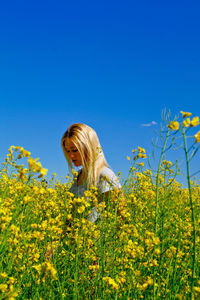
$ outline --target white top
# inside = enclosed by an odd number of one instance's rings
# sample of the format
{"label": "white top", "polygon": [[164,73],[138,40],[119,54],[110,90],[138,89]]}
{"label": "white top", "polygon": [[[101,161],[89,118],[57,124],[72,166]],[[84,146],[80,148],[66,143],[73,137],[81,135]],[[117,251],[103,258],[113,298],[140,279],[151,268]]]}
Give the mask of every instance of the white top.
{"label": "white top", "polygon": [[[121,185],[117,177],[111,169],[107,167],[103,167],[100,174],[99,181],[97,185],[97,187],[100,193],[102,194],[112,190],[115,188],[120,189],[121,187]],[[82,197],[84,196],[84,192],[88,189],[87,185],[84,183],[78,185],[76,181],[71,187],[69,191],[75,195],[77,197]],[[94,207],[90,210],[92,211],[88,216],[88,220],[92,222],[95,222],[98,218],[100,215],[97,211],[95,207]],[[103,179],[103,177],[106,177],[106,179]],[[80,169],[79,173],[79,175],[81,171]]]}

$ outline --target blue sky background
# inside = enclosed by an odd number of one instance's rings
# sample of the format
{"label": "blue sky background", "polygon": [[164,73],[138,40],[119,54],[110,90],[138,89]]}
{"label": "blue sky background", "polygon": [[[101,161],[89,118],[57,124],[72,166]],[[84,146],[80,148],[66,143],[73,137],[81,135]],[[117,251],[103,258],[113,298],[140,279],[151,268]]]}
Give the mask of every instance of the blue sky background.
{"label": "blue sky background", "polygon": [[[133,1],[78,1],[11,1],[1,1],[0,14],[0,96],[1,101],[0,140],[1,147],[0,159],[3,160],[10,145],[19,145],[30,151],[34,158],[39,157],[44,167],[49,169],[49,175],[55,171],[59,176],[65,176],[67,172],[67,165],[60,146],[60,138],[71,123],[82,122],[94,127],[98,135],[108,162],[115,172],[121,171],[123,176],[127,176],[130,164],[126,159],[127,155],[131,156],[131,150],[140,146],[146,148],[148,154],[152,151],[151,140],[155,135],[153,130],[158,129],[161,121],[161,113],[164,108],[171,110],[172,114],[176,114],[181,110],[190,111],[195,115],[200,115],[200,1]],[[141,126],[153,121],[159,124],[151,126]],[[175,151],[171,156],[172,160],[178,158]],[[197,153],[195,168],[200,165]]]}

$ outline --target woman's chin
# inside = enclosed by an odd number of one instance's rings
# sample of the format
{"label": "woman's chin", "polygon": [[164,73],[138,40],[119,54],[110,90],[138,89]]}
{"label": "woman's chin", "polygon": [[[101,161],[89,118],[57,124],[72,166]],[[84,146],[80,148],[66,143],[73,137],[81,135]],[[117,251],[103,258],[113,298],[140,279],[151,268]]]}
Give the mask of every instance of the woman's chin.
{"label": "woman's chin", "polygon": [[74,166],[78,167],[82,165],[77,161],[75,161],[73,162]]}

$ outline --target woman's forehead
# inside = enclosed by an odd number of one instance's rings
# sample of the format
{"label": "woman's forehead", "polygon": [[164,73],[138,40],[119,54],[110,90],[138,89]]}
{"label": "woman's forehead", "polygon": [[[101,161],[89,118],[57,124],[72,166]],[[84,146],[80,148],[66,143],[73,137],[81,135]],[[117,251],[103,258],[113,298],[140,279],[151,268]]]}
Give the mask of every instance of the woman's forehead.
{"label": "woman's forehead", "polygon": [[69,138],[65,139],[65,140],[64,144],[66,148],[71,149],[77,148],[73,142],[70,138]]}

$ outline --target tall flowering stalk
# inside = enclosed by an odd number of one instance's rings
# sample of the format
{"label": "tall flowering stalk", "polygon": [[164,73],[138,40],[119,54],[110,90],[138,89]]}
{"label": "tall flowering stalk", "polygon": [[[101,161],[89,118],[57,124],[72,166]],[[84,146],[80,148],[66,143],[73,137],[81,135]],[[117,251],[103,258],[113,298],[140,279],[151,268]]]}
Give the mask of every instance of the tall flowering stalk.
{"label": "tall flowering stalk", "polygon": [[[199,119],[198,117],[194,117],[190,122],[190,119],[188,118],[183,121],[183,129],[184,149],[186,161],[187,179],[187,184],[188,188],[189,196],[191,211],[191,218],[193,229],[193,239],[192,260],[192,271],[191,290],[191,299],[193,298],[194,282],[195,275],[196,259],[196,230],[195,211],[193,201],[191,185],[190,177],[191,179],[190,170],[190,166],[189,161],[190,161],[188,148],[187,143],[186,131],[186,127],[191,126],[189,127],[194,127],[200,124]],[[189,117],[192,113],[182,112],[181,111],[183,118]],[[199,133],[197,133],[194,137],[196,138],[195,143],[199,142],[198,137],[199,139]]]}
{"label": "tall flowering stalk", "polygon": [[[161,174],[161,168],[163,159],[165,154],[172,146],[175,140],[175,135],[180,133],[180,137],[176,138],[177,142],[182,135],[183,139],[183,143],[180,147],[184,149],[185,156],[186,160],[187,184],[189,194],[189,198],[191,211],[191,221],[193,233],[192,234],[192,239],[193,244],[192,249],[192,265],[191,270],[192,270],[190,290],[191,296],[191,300],[193,296],[195,273],[196,263],[196,231],[195,214],[195,210],[192,197],[191,179],[190,168],[190,161],[198,149],[194,149],[194,145],[188,148],[187,141],[186,131],[187,127],[194,127],[200,124],[198,117],[194,117],[190,120],[191,113],[181,111],[182,116],[184,120],[181,125],[177,120],[177,118],[173,121],[168,121],[168,125],[166,120],[170,117],[168,114],[167,118],[162,118],[167,125],[168,130],[167,130],[161,150],[160,159],[159,157],[158,167],[156,175],[155,211],[155,228],[154,226],[155,235],[158,235],[158,219],[159,215],[158,211],[159,205],[160,180]],[[156,271],[154,267],[154,274],[153,295],[155,299],[156,293],[155,283]],[[195,143],[198,143],[200,140],[200,131],[195,136]],[[172,137],[171,145],[167,147],[167,143],[170,137]],[[161,134],[161,140],[164,132],[162,129]],[[194,152],[190,155],[191,148]]]}
{"label": "tall flowering stalk", "polygon": [[163,146],[160,157],[158,165],[158,168],[156,178],[156,197],[155,201],[156,199],[155,214],[155,235],[157,235],[157,231],[158,215],[158,209],[159,193],[159,182],[161,170],[161,166],[163,159],[164,154],[166,149],[166,145],[169,137],[169,128],[168,131],[167,131]]}
{"label": "tall flowering stalk", "polygon": [[195,269],[196,261],[196,229],[195,216],[195,212],[193,204],[192,193],[190,179],[190,174],[189,157],[188,152],[187,141],[185,132],[185,128],[183,128],[184,147],[185,154],[186,160],[187,178],[187,183],[188,187],[190,204],[191,210],[191,218],[193,229],[193,247],[192,256],[193,260],[192,271],[191,292],[191,299],[192,299],[194,284]]}
{"label": "tall flowering stalk", "polygon": [[[159,192],[160,184],[159,184],[161,172],[161,167],[164,155],[166,151],[167,143],[167,142],[169,138],[170,129],[169,126],[165,136],[164,141],[161,152],[158,164],[157,172],[156,177],[156,186],[155,203],[155,225],[154,229],[155,233],[155,236],[157,236],[157,234],[158,228],[157,230],[158,224],[158,214],[159,196]],[[153,297],[155,300],[156,294],[156,271],[154,266],[153,271],[153,279],[154,277],[153,284]]]}
{"label": "tall flowering stalk", "polygon": [[[187,141],[186,130],[189,127],[195,127],[200,124],[199,119],[199,117],[195,117],[194,116],[192,120],[190,120],[191,113],[189,112],[185,112],[181,111],[182,116],[184,120],[183,119],[182,125],[183,147],[185,155],[186,161],[187,183],[188,190],[189,194],[189,198],[191,211],[191,221],[193,230],[192,239],[193,237],[192,258],[192,272],[191,285],[190,298],[193,299],[194,283],[195,276],[196,260],[196,230],[195,211],[193,201],[191,183],[190,165],[190,161],[198,149],[195,150],[189,158],[189,154],[190,150],[194,148],[194,145],[188,149]],[[175,121],[173,121],[169,123],[168,127],[172,130],[180,129],[179,128],[179,122]],[[200,140],[200,132],[199,132],[194,136],[195,138],[195,143],[198,143]]]}

